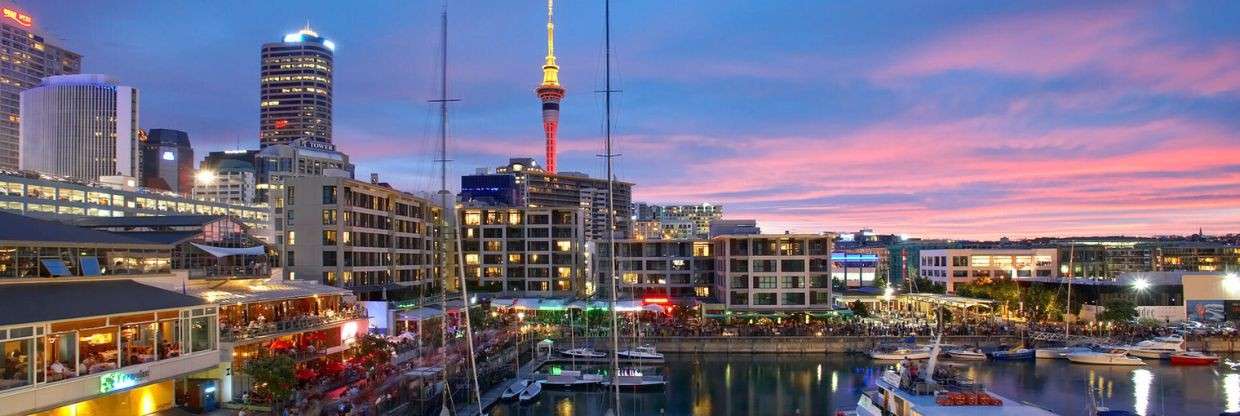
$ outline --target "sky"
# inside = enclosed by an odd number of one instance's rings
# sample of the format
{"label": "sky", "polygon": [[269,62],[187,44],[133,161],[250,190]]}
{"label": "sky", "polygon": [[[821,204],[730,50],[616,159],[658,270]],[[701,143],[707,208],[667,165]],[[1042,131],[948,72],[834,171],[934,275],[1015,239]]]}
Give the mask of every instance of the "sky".
{"label": "sky", "polygon": [[[727,218],[756,218],[766,232],[874,231],[923,237],[978,238],[1101,235],[1219,234],[1240,232],[1240,23],[1240,2],[949,2],[633,0],[613,2],[612,19],[613,127],[619,179],[635,183],[634,200],[658,203],[721,203]],[[436,190],[437,109],[425,100],[438,96],[439,1],[105,1],[29,0],[9,3],[27,11],[50,42],[84,54],[83,72],[108,74],[141,90],[141,127],[185,129],[198,152],[257,146],[259,49],[306,24],[335,42],[334,142],[357,163],[358,178],[376,174],[407,191]],[[543,142],[536,88],[545,51],[545,3],[538,0],[453,1],[449,8],[449,95],[462,100],[451,105],[450,178],[505,164],[509,157],[542,157]],[[559,168],[602,177],[603,120],[604,49],[602,1],[566,0],[556,4],[556,49],[566,95],[561,112]]]}

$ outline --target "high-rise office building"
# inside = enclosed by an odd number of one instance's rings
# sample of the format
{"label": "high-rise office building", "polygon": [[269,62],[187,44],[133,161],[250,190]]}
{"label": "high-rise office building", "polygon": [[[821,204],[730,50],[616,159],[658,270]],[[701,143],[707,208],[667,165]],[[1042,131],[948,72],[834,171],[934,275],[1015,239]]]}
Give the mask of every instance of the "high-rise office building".
{"label": "high-rise office building", "polygon": [[221,160],[213,169],[199,169],[192,192],[195,199],[231,204],[249,204],[255,202],[256,178],[256,169],[252,164],[244,161],[232,159]]}
{"label": "high-rise office building", "polygon": [[634,210],[637,214],[637,220],[659,222],[666,238],[686,239],[691,238],[705,239],[710,236],[710,222],[722,219],[723,209],[722,205],[705,203],[699,204],[657,205],[638,202]]}
{"label": "high-rise office building", "polygon": [[132,87],[119,85],[114,78],[97,74],[48,76],[37,86],[20,93],[21,111],[19,168],[60,176],[92,181],[102,176],[123,176],[140,178],[140,154],[138,142],[138,90]]}
{"label": "high-rise office building", "polygon": [[32,32],[36,23],[32,17],[17,9],[5,5],[0,21],[0,41],[4,46],[0,51],[0,60],[4,61],[0,68],[0,169],[16,170],[19,166],[19,157],[20,92],[38,84],[47,76],[80,73],[81,55],[47,43],[43,37]]}
{"label": "high-rise office building", "polygon": [[305,144],[326,150],[334,150],[332,144],[332,84],[334,43],[315,32],[308,25],[300,31],[286,35],[281,42],[263,44],[261,52],[260,104],[260,146],[265,147],[275,144],[284,144],[299,139],[304,139]]}
{"label": "high-rise office building", "polygon": [[189,195],[193,185],[193,151],[187,132],[169,129],[151,129],[144,135],[140,133],[139,137],[141,153],[141,183],[144,187],[171,191],[185,195]]}

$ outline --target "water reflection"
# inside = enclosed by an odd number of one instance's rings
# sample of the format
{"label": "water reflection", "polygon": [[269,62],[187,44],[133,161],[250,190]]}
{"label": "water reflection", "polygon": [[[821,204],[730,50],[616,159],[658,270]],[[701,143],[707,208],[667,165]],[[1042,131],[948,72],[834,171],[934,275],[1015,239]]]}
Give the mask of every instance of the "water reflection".
{"label": "water reflection", "polygon": [[1232,373],[1224,376],[1223,381],[1223,392],[1225,399],[1226,406],[1225,411],[1230,412],[1240,412],[1240,374]]}
{"label": "water reflection", "polygon": [[[669,385],[666,391],[621,394],[624,415],[795,415],[832,415],[838,409],[855,407],[859,394],[874,384],[884,369],[893,368],[892,364],[878,364],[860,355],[791,355],[702,354],[698,355],[670,355],[660,371],[668,377]],[[1220,410],[1240,411],[1240,372],[1228,374],[1211,367],[1173,367],[1164,362],[1150,362],[1149,367],[1135,368],[1078,365],[1062,360],[1039,360],[1035,362],[999,362],[955,363],[965,373],[986,384],[989,389],[1015,400],[1031,402],[1063,415],[1080,415],[1089,405],[1088,389],[1093,388],[1101,405],[1142,415],[1193,415],[1218,414]],[[497,416],[528,415],[569,415],[602,416],[612,400],[603,390],[566,392],[547,391],[531,404],[502,403],[487,413]],[[1154,397],[1155,389],[1168,393]]]}
{"label": "water reflection", "polygon": [[1147,369],[1142,368],[1133,370],[1132,375],[1132,380],[1134,388],[1133,392],[1134,396],[1134,411],[1141,416],[1146,416],[1149,403],[1149,398],[1154,377],[1153,373]]}

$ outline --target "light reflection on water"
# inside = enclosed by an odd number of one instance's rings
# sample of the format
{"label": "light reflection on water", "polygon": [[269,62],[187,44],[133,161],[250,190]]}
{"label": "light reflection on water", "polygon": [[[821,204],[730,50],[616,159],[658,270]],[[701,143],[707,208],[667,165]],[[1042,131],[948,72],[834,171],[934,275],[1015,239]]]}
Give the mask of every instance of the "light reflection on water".
{"label": "light reflection on water", "polygon": [[1133,392],[1134,396],[1134,411],[1141,416],[1146,416],[1149,404],[1149,398],[1154,377],[1153,373],[1149,370],[1144,368],[1140,368],[1132,371],[1132,380],[1134,388]]}
{"label": "light reflection on water", "polygon": [[[624,393],[621,398],[625,415],[718,415],[731,416],[754,415],[833,415],[836,409],[855,407],[858,396],[873,385],[884,369],[892,368],[892,364],[878,364],[860,355],[750,355],[744,354],[670,355],[660,371],[669,379],[667,391],[644,393]],[[1211,415],[1224,411],[1240,411],[1240,373],[1228,373],[1219,368],[1171,366],[1167,363],[1151,361],[1149,366],[1141,368],[1079,365],[1062,360],[1039,360],[1035,362],[971,362],[954,364],[993,391],[1015,400],[1029,402],[1063,415],[1083,415],[1089,404],[1088,389],[1093,388],[1100,404],[1112,409],[1133,411],[1141,415]],[[496,416],[531,415],[570,415],[603,416],[610,405],[611,396],[602,391],[580,392],[546,391],[534,404],[501,404],[487,413]]]}
{"label": "light reflection on water", "polygon": [[1230,412],[1240,412],[1240,374],[1232,373],[1224,376],[1223,381],[1223,390],[1226,406],[1225,411]]}

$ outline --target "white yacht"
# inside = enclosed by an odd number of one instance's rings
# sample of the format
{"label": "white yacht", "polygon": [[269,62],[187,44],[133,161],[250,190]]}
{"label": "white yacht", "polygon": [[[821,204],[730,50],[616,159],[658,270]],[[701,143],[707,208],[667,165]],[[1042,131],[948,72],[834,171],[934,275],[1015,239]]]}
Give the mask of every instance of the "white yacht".
{"label": "white yacht", "polygon": [[987,358],[986,354],[978,348],[960,348],[947,351],[947,354],[950,358],[960,360],[986,360]]}
{"label": "white yacht", "polygon": [[649,359],[660,360],[664,358],[663,354],[657,352],[653,346],[648,345],[644,346],[641,346],[617,352],[618,356],[623,358],[640,359]]}
{"label": "white yacht", "polygon": [[1133,366],[1146,365],[1141,359],[1128,356],[1129,351],[1122,348],[1111,348],[1100,351],[1093,351],[1073,353],[1067,355],[1068,360],[1075,363],[1103,365],[1116,365]]}
{"label": "white yacht", "polygon": [[1066,359],[1068,354],[1074,353],[1091,351],[1091,349],[1087,347],[1077,346],[1069,346],[1067,347],[1057,347],[1039,348],[1035,349],[1035,357],[1039,359]]}
{"label": "white yacht", "polygon": [[888,369],[876,383],[876,389],[867,391],[859,398],[855,414],[862,416],[1057,416],[1053,412],[1005,397],[987,390],[981,385],[957,377],[952,369],[945,369],[927,381],[910,376],[907,371],[898,372]]}
{"label": "white yacht", "polygon": [[1127,347],[1130,355],[1137,357],[1155,359],[1167,359],[1173,354],[1184,352],[1184,339],[1177,336],[1168,336],[1164,337],[1157,337],[1149,340],[1141,341],[1135,345]]}
{"label": "white yacht", "polygon": [[561,354],[565,356],[577,358],[603,358],[608,356],[606,353],[600,352],[588,347],[580,347],[578,348],[573,348],[560,351]]}
{"label": "white yacht", "polygon": [[545,388],[560,389],[572,389],[587,388],[597,386],[604,381],[601,375],[585,373],[574,370],[564,370],[556,374],[548,375],[544,382]]}
{"label": "white yacht", "polygon": [[931,348],[926,346],[881,346],[868,353],[873,359],[882,360],[902,360],[906,359],[915,360],[930,359]]}
{"label": "white yacht", "polygon": [[[646,375],[637,369],[630,368],[624,369],[617,373],[616,381],[621,390],[647,390],[660,389],[665,387],[667,383],[666,379],[661,375]],[[608,387],[612,386],[613,379],[606,379],[601,382],[602,385]]]}

